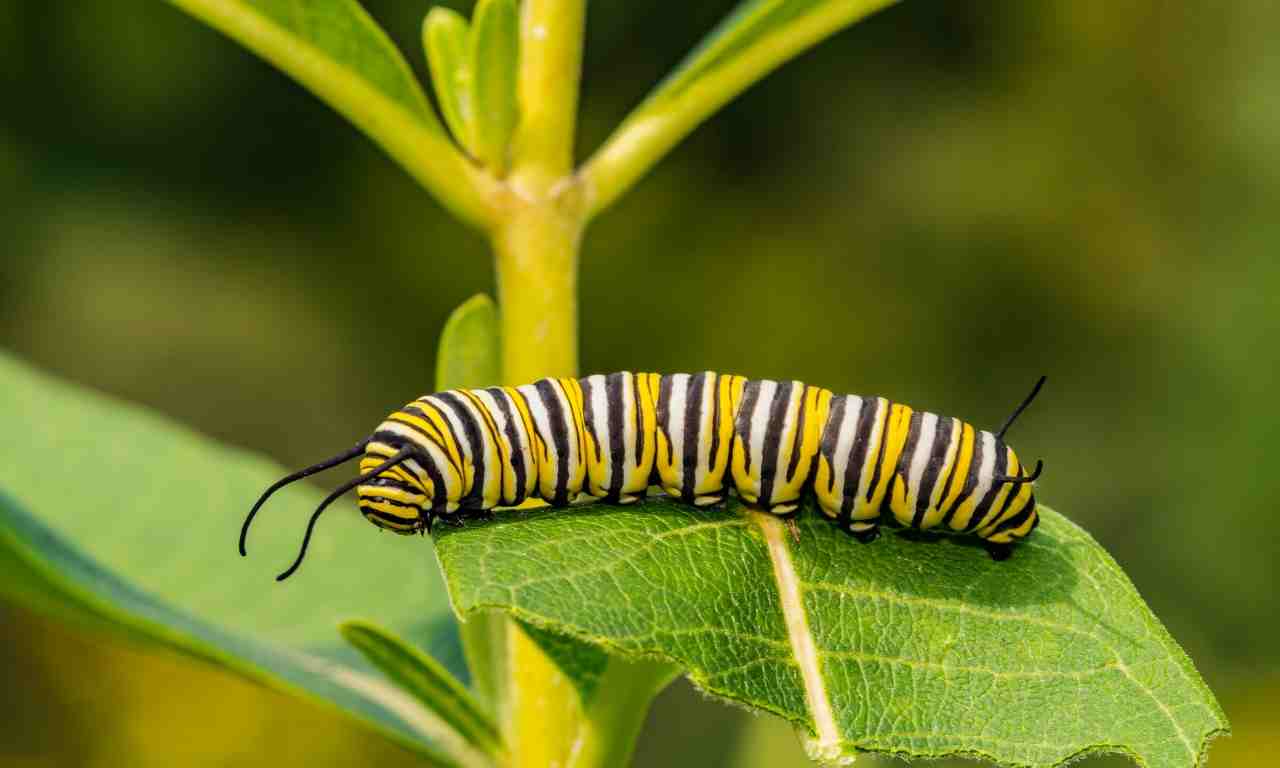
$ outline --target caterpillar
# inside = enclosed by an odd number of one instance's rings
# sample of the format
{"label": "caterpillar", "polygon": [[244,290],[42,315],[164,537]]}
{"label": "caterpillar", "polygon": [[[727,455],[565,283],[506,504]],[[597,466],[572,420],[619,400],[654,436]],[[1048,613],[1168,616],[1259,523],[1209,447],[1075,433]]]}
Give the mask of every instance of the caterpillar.
{"label": "caterpillar", "polygon": [[842,395],[797,381],[754,380],[709,371],[695,374],[617,373],[580,378],[547,378],[525,386],[451,390],[420,397],[388,416],[369,437],[343,453],[289,475],[268,487],[251,509],[240,531],[239,550],[244,556],[249,526],[267,499],[282,486],[361,456],[358,476],[331,492],[310,517],[297,560],[276,579],[284,580],[300,566],[319,516],[334,500],[356,487],[359,511],[377,527],[403,534],[430,533],[434,521],[457,526],[533,498],[564,507],[583,495],[619,504],[636,503],[655,485],[677,500],[699,506],[718,505],[731,489],[745,502],[791,520],[807,495],[842,530],[865,544],[877,539],[881,521],[911,528],[977,535],[995,560],[1003,560],[1039,523],[1033,487],[1044,466],[1040,461],[1029,475],[1004,440],[1005,433],[1041,390],[1043,376],[997,432],[982,431],[961,420],[918,410],[882,397]]}

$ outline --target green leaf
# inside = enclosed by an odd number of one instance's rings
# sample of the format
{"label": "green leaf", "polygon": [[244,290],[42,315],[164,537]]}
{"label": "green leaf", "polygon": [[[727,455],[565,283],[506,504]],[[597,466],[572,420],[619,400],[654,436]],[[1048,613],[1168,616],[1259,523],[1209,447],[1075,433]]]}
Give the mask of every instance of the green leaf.
{"label": "green leaf", "polygon": [[473,99],[473,72],[470,51],[470,32],[467,20],[451,8],[435,7],[426,15],[423,27],[423,42],[435,92],[445,119],[456,141],[471,155],[476,156],[474,131],[475,113]]}
{"label": "green leaf", "polygon": [[890,4],[895,0],[743,0],[624,121],[586,164],[582,172],[592,216],[608,206],[632,185],[667,152],[718,109],[790,59],[847,26]]}
{"label": "green leaf", "polygon": [[473,13],[472,32],[472,66],[475,76],[476,150],[483,163],[498,175],[504,174],[508,161],[508,151],[518,116],[516,90],[519,38],[519,18],[515,0],[479,0]]}
{"label": "green leaf", "polygon": [[[442,764],[458,761],[446,753],[448,728],[399,691],[381,681],[373,670],[343,643],[334,626],[344,618],[362,614],[424,642],[448,616],[446,596],[427,544],[417,538],[381,536],[346,503],[339,502],[320,523],[305,565],[291,580],[277,584],[272,576],[294,557],[307,518],[323,496],[309,483],[291,485],[270,500],[251,533],[247,560],[236,554],[236,538],[244,514],[263,489],[285,471],[267,460],[209,441],[146,410],[58,381],[0,354],[0,485],[7,493],[0,506],[0,594],[55,616],[123,633],[138,642],[178,650],[274,688],[333,707]],[[349,477],[349,470],[323,475],[326,486]]]}
{"label": "green leaf", "polygon": [[657,499],[635,506],[588,505],[569,509],[501,513],[495,522],[437,533],[437,548],[456,611],[501,609],[537,627],[597,644],[617,655],[666,658],[682,666],[697,685],[712,694],[778,714],[807,732],[810,754],[825,761],[842,761],[862,750],[916,757],[966,754],[1018,766],[1055,766],[1092,751],[1127,753],[1149,768],[1182,768],[1201,764],[1209,738],[1227,731],[1226,718],[1187,657],[1149,610],[1111,558],[1087,534],[1053,510],[1044,509],[1042,527],[1006,562],[994,562],[972,541],[890,533],[871,545],[859,545],[808,508],[799,521],[799,543],[794,543],[779,520],[730,502],[727,509],[705,510]]}
{"label": "green leaf", "polygon": [[239,42],[300,82],[363,131],[462,219],[481,225],[488,215],[483,192],[485,181],[470,162],[450,143],[406,61],[385,33],[354,0],[168,0],[175,5]]}
{"label": "green leaf", "polygon": [[343,622],[340,629],[344,637],[400,688],[414,696],[418,701],[438,715],[473,746],[492,758],[502,752],[501,740],[496,726],[461,684],[435,660],[392,634],[371,623],[360,621]]}

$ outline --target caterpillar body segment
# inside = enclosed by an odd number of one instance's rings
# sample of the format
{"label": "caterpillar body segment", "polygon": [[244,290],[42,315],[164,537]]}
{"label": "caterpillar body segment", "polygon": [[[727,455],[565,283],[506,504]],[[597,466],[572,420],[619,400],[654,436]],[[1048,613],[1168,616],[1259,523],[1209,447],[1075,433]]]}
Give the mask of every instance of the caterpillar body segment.
{"label": "caterpillar body segment", "polygon": [[445,391],[421,397],[386,417],[369,439],[345,453],[273,484],[252,509],[241,532],[241,547],[250,522],[267,497],[281,485],[362,454],[356,483],[359,509],[374,525],[401,533],[425,532],[437,520],[452,524],[533,498],[564,507],[583,496],[623,504],[639,501],[652,485],[686,503],[702,506],[720,503],[731,490],[746,502],[781,516],[792,516],[810,493],[821,512],[846,532],[864,542],[874,540],[884,520],[905,527],[975,535],[986,542],[992,556],[1001,559],[1039,524],[1033,487],[1043,464],[1028,475],[1002,435],[1039,391],[1043,377],[998,433],[881,398],[841,395],[797,381],[754,380],[707,371],[693,374],[615,373],[581,378],[548,378],[524,386]]}

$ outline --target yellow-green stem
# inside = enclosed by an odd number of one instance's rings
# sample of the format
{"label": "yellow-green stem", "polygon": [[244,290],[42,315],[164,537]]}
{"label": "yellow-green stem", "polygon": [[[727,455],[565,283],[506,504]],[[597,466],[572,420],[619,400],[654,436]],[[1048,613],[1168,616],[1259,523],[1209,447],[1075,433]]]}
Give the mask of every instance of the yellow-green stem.
{"label": "yellow-green stem", "polygon": [[520,118],[513,141],[510,183],[520,194],[540,196],[569,175],[573,168],[573,153],[585,17],[586,0],[523,0],[520,33],[520,60],[517,90]]}
{"label": "yellow-green stem", "polygon": [[[531,203],[513,198],[505,208],[493,233],[503,342],[503,379],[509,384],[522,384],[546,376],[575,376],[577,372],[577,258],[582,229],[582,215],[551,200]],[[566,765],[581,731],[583,713],[574,686],[516,622],[508,620],[505,633],[506,650],[502,673],[505,678],[500,715],[512,768]]]}
{"label": "yellow-green stem", "polygon": [[508,384],[522,384],[547,376],[576,376],[578,371],[577,342],[577,268],[582,222],[581,214],[552,200],[529,204],[519,200],[506,207],[493,234],[503,346],[503,376]]}

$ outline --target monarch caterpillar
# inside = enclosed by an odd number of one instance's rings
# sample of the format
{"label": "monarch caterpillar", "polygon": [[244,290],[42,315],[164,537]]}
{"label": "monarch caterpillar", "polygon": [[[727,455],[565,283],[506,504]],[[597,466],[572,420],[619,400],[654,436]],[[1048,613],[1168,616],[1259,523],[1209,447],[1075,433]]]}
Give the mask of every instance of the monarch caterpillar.
{"label": "monarch caterpillar", "polygon": [[938,528],[979,536],[994,559],[1001,560],[1039,524],[1033,487],[1044,466],[1040,461],[1029,476],[1002,437],[1044,385],[1043,376],[997,432],[981,431],[967,423],[875,397],[843,396],[796,381],[755,380],[712,372],[667,375],[623,372],[582,378],[547,378],[525,386],[451,390],[421,397],[388,416],[368,438],[347,451],[276,481],[256,501],[240,530],[239,549],[243,556],[248,528],[265,501],[282,486],[360,456],[359,475],[328,495],[310,517],[297,560],[276,579],[284,580],[300,566],[319,515],[338,497],[356,487],[360,512],[376,526],[404,534],[430,531],[435,520],[460,526],[466,518],[489,518],[493,509],[540,497],[554,506],[566,506],[582,495],[625,505],[642,499],[652,484],[685,503],[704,506],[720,503],[731,487],[743,501],[791,519],[807,493],[841,529],[865,544],[877,539],[881,519],[919,530]]}

